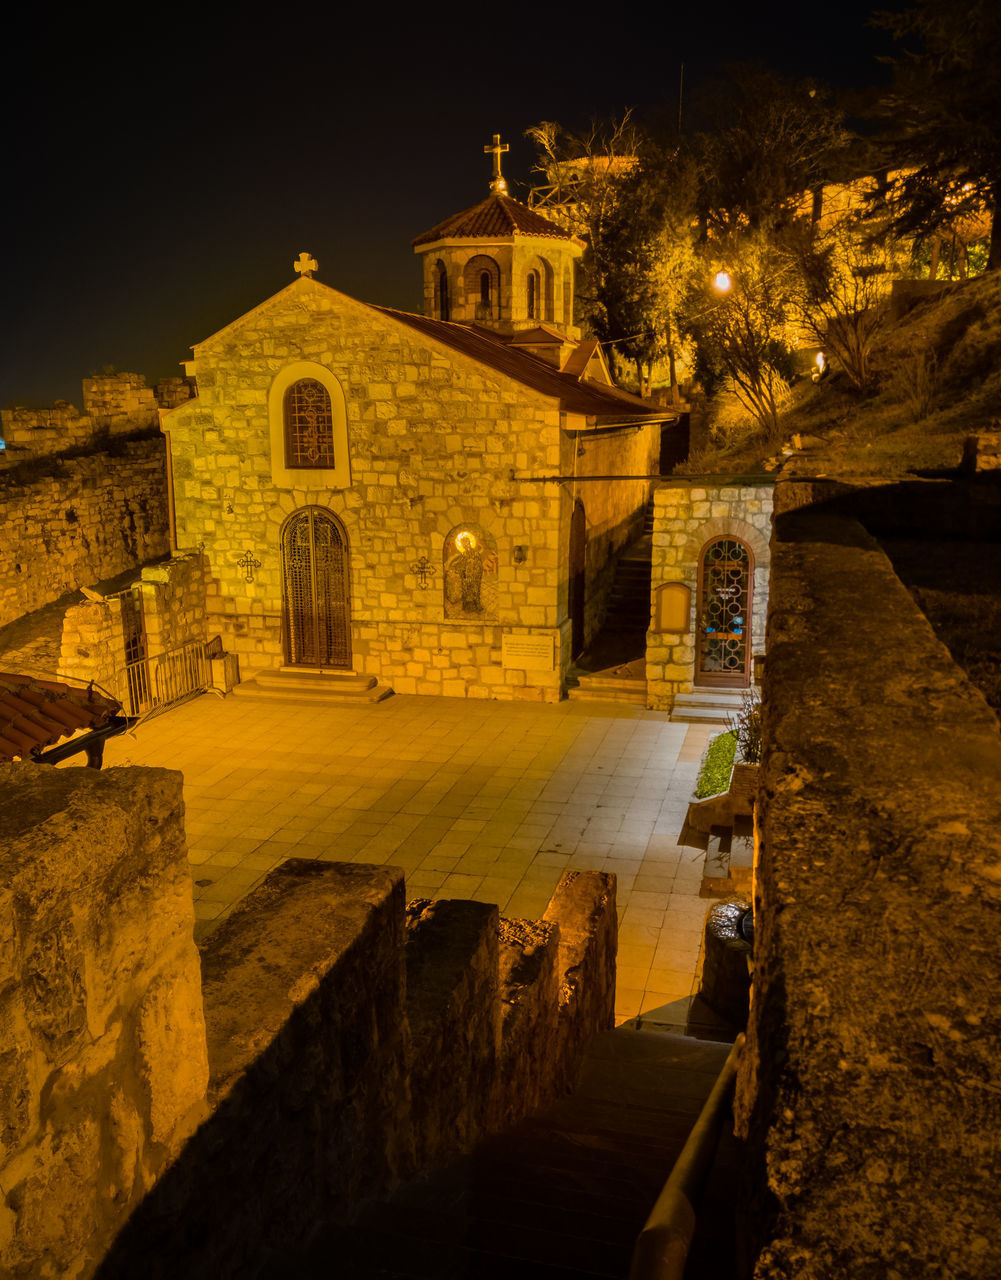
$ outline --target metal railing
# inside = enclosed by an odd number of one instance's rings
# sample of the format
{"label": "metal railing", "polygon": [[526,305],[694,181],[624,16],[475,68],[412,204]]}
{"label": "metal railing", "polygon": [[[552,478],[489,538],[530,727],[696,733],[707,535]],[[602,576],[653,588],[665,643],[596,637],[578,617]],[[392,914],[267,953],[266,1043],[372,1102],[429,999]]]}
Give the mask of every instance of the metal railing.
{"label": "metal railing", "polygon": [[188,642],[171,650],[126,664],[124,671],[124,692],[129,716],[146,718],[208,688],[210,683],[210,664],[206,654],[206,643],[200,640]]}
{"label": "metal railing", "polygon": [[635,1245],[628,1280],[682,1280],[696,1222],[695,1206],[713,1161],[723,1121],[728,1112],[735,1085],[738,1056],[746,1038],[741,1034],[737,1038]]}

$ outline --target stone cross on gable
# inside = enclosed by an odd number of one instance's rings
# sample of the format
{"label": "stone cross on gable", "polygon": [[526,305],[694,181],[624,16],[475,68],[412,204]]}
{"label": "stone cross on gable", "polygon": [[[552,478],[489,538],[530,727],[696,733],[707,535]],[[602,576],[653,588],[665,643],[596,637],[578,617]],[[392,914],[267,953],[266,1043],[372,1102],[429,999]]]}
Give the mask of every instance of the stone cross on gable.
{"label": "stone cross on gable", "polygon": [[304,278],[310,278],[313,272],[318,269],[318,262],[306,251],[302,251],[297,259],[293,264],[294,270]]}
{"label": "stone cross on gable", "polygon": [[484,154],[493,154],[493,176],[490,185],[490,190],[496,194],[507,194],[508,187],[501,170],[501,155],[509,150],[509,144],[501,144],[500,134],[494,134],[492,144],[484,147]]}

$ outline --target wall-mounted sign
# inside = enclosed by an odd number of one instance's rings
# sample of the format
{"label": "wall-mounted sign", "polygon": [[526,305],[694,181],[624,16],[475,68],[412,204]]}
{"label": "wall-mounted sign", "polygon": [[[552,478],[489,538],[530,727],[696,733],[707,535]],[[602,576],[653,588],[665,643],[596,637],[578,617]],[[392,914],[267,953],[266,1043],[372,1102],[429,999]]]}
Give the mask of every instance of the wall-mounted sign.
{"label": "wall-mounted sign", "polygon": [[691,628],[691,589],[683,583],[667,583],[658,587],[654,594],[654,606],[653,610],[654,630],[660,632],[687,633]]}
{"label": "wall-mounted sign", "polygon": [[551,671],[555,669],[554,637],[550,635],[504,634],[502,638],[502,667],[524,670],[543,671]]}

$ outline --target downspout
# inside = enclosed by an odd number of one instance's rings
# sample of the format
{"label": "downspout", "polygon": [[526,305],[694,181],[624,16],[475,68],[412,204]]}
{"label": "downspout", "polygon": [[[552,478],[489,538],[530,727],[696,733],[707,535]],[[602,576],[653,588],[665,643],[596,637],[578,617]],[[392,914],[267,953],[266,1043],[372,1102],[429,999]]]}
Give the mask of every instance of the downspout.
{"label": "downspout", "polygon": [[168,508],[168,533],[170,553],[172,557],[177,554],[176,517],[170,432],[164,428],[164,410],[159,410],[160,429],[165,441],[167,494]]}

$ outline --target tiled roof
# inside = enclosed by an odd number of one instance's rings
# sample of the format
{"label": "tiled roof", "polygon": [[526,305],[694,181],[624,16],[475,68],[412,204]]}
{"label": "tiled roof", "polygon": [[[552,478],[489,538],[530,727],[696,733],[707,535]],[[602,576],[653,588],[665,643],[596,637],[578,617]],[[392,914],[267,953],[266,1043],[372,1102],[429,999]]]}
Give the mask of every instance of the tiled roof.
{"label": "tiled roof", "polygon": [[574,236],[509,196],[491,194],[488,198],[476,205],[453,215],[412,240],[414,247],[447,238],[486,239],[492,237],[512,235],[515,231],[528,235],[572,240]]}
{"label": "tiled roof", "polygon": [[380,312],[481,362],[545,395],[558,399],[563,411],[619,421],[631,417],[665,421],[676,417],[676,411],[661,409],[647,401],[614,387],[565,374],[539,357],[512,345],[501,336],[479,326],[440,321],[419,315],[375,306]]}
{"label": "tiled roof", "polygon": [[19,674],[0,672],[0,761],[24,758],[84,728],[98,728],[107,723],[120,709],[119,703],[95,691],[92,686],[74,688],[65,684]]}

